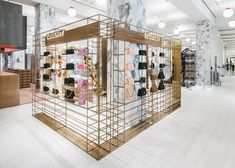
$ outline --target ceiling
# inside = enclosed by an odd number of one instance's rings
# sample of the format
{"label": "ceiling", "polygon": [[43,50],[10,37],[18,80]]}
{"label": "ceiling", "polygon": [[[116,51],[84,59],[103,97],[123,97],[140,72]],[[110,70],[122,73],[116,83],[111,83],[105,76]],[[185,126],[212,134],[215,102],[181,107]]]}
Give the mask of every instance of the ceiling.
{"label": "ceiling", "polygon": [[233,29],[228,26],[229,21],[234,20],[235,20],[235,14],[230,18],[225,18],[223,17],[223,13],[224,9],[228,8],[232,8],[234,11],[235,13],[235,0],[224,0],[220,1],[216,0],[205,0],[205,2],[211,10],[212,12],[216,17],[216,26],[219,30],[220,31],[220,35],[226,47],[235,47],[235,31],[234,27]]}
{"label": "ceiling", "polygon": [[[226,45],[230,46],[235,45],[235,30],[228,27],[228,22],[231,20],[235,20],[235,15],[231,18],[228,19],[224,18],[222,14],[224,9],[230,7],[235,10],[235,0],[146,0],[147,16],[147,26],[151,29],[162,34],[174,36],[182,41],[184,46],[193,46],[192,42],[195,41],[196,37],[195,33],[196,29],[196,21],[207,17],[202,14],[207,12],[210,15],[215,18],[215,25],[220,31],[221,37]],[[85,16],[81,16],[81,13],[86,13],[93,16],[93,13],[87,10],[91,7],[98,13],[106,13],[107,5],[100,5],[96,3],[96,0],[47,0],[47,3],[57,7],[56,18],[56,26],[63,25],[74,21]],[[11,0],[11,1],[25,4],[23,8],[24,15],[28,16],[28,36],[32,37],[33,33],[30,30],[34,23],[34,18],[35,14],[34,7],[35,5],[46,0]],[[80,14],[77,18],[72,18],[67,15],[67,10],[72,4]],[[163,21],[166,23],[166,27],[164,29],[160,29],[158,26],[159,21]],[[195,10],[194,5],[204,5],[204,8]],[[177,30],[181,33],[175,34],[173,30]],[[190,37],[190,42],[185,40]]]}

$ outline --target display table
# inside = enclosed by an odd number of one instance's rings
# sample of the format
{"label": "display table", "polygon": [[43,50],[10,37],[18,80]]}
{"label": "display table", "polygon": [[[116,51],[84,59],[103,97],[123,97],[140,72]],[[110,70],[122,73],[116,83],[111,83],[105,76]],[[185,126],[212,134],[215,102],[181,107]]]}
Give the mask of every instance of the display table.
{"label": "display table", "polygon": [[0,72],[0,108],[10,107],[19,105],[20,104],[19,87],[19,75],[13,73],[5,72],[1,71],[3,72]]}

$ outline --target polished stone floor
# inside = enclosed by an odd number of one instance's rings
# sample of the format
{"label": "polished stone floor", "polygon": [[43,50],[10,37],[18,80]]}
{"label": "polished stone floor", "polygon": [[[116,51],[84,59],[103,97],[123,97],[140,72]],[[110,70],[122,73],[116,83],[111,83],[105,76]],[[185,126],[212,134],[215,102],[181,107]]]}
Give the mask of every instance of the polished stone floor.
{"label": "polished stone floor", "polygon": [[0,110],[0,168],[91,168],[180,168],[235,168],[235,77],[228,77],[223,79],[223,83],[221,87],[214,86],[209,88],[202,88],[196,87],[191,90],[185,89],[182,90],[182,108],[181,108],[130,141],[100,161],[97,161],[78,148],[58,134],[31,116],[31,105],[26,105]]}

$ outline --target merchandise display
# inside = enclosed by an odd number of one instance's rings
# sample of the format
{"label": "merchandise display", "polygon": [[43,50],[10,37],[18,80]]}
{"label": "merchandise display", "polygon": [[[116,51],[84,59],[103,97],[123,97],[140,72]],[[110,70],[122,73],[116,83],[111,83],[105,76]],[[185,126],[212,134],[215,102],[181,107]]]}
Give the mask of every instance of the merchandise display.
{"label": "merchandise display", "polygon": [[196,51],[194,51],[188,48],[187,48],[182,51],[182,86],[188,86],[186,87],[194,86],[196,83]]}
{"label": "merchandise display", "polygon": [[[39,62],[35,67],[35,87],[33,93],[33,116],[40,120],[98,160],[104,157],[117,148],[150,126],[180,107],[181,103],[180,77],[181,65],[181,43],[177,40],[172,39],[159,36],[155,33],[157,38],[145,38],[144,32],[150,32],[144,29],[140,32],[135,31],[136,28],[126,29],[124,23],[101,15],[97,15],[62,27],[58,30],[54,30],[36,36],[35,46],[42,46],[39,50],[35,50],[35,62]],[[64,36],[52,38],[53,33],[64,30]]]}

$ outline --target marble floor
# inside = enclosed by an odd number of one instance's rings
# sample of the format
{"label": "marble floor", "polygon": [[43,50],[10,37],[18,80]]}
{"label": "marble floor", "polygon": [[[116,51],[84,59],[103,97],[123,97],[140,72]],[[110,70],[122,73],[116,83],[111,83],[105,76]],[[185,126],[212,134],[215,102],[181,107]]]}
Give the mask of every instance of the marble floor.
{"label": "marble floor", "polygon": [[130,168],[235,168],[235,77],[228,77],[223,79],[223,85],[219,87],[202,88],[196,87],[191,90],[185,89],[182,90],[182,107],[161,121],[145,131],[100,161],[97,161],[78,148],[58,134],[31,116],[31,105],[26,105],[0,110],[0,168],[44,168],[46,167],[55,168]]}

